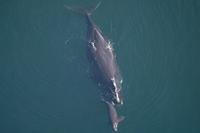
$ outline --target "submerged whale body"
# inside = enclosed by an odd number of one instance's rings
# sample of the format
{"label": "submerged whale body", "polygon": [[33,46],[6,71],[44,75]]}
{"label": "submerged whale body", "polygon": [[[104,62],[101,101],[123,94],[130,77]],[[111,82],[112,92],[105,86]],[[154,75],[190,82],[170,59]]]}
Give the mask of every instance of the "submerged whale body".
{"label": "submerged whale body", "polygon": [[114,131],[118,131],[118,124],[122,121],[123,121],[125,117],[123,116],[118,116],[117,112],[113,104],[112,104],[107,101],[103,101],[107,104],[108,112],[112,126],[112,127]]}

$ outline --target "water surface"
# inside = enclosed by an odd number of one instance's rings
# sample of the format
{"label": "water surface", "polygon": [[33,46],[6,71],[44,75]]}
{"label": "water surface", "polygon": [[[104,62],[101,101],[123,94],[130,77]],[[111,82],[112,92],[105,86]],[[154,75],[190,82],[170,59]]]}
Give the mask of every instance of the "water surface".
{"label": "water surface", "polygon": [[[86,6],[96,3],[90,0],[63,0],[59,1],[47,0],[43,1],[35,0],[20,0],[16,1],[8,0],[4,0],[0,2],[0,14],[1,18],[0,25],[0,132],[5,133],[53,133],[57,132],[62,133],[81,133],[79,132],[92,133],[113,132],[109,124],[105,105],[100,100],[99,91],[97,86],[92,79],[86,54],[86,44],[85,40],[87,31],[84,17],[68,11],[64,7],[65,4],[70,5],[80,5]],[[128,133],[199,133],[200,113],[200,81],[199,83],[200,75],[200,37],[200,2],[197,0],[176,0],[160,1],[146,0],[142,1],[138,0],[129,0],[123,2],[119,0],[102,1],[101,5],[94,13],[92,17],[102,31],[104,35],[112,41],[117,57],[118,64],[123,77],[123,87],[124,105],[118,111],[121,115],[125,115],[126,119],[119,125],[119,132]]]}

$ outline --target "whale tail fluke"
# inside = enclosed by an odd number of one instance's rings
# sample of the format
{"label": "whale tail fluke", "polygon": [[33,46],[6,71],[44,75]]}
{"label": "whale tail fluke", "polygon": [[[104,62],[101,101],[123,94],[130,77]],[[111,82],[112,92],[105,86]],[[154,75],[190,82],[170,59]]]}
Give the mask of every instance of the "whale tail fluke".
{"label": "whale tail fluke", "polygon": [[122,116],[118,117],[118,123],[119,123],[125,119],[125,116]]}
{"label": "whale tail fluke", "polygon": [[93,6],[87,7],[88,8],[84,7],[76,6],[72,6],[64,5],[65,8],[71,11],[75,12],[79,14],[85,15],[88,14],[86,15],[90,15],[101,5],[101,1],[98,2],[98,3]]}

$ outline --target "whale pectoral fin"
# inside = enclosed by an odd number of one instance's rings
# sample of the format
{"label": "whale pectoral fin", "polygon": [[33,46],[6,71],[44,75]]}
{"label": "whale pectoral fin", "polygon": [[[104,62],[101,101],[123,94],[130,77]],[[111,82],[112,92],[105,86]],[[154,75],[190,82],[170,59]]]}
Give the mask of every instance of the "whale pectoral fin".
{"label": "whale pectoral fin", "polygon": [[122,116],[118,117],[118,123],[124,120],[125,118],[125,116]]}

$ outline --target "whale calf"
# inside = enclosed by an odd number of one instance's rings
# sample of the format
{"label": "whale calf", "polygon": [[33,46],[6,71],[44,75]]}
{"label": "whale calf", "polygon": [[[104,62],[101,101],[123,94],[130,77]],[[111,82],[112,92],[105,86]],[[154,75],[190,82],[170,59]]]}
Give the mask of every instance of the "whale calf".
{"label": "whale calf", "polygon": [[123,116],[118,116],[117,112],[114,106],[114,105],[107,101],[103,100],[106,104],[107,104],[109,117],[112,125],[112,127],[114,131],[118,131],[118,126],[119,122],[123,121],[125,117]]}

